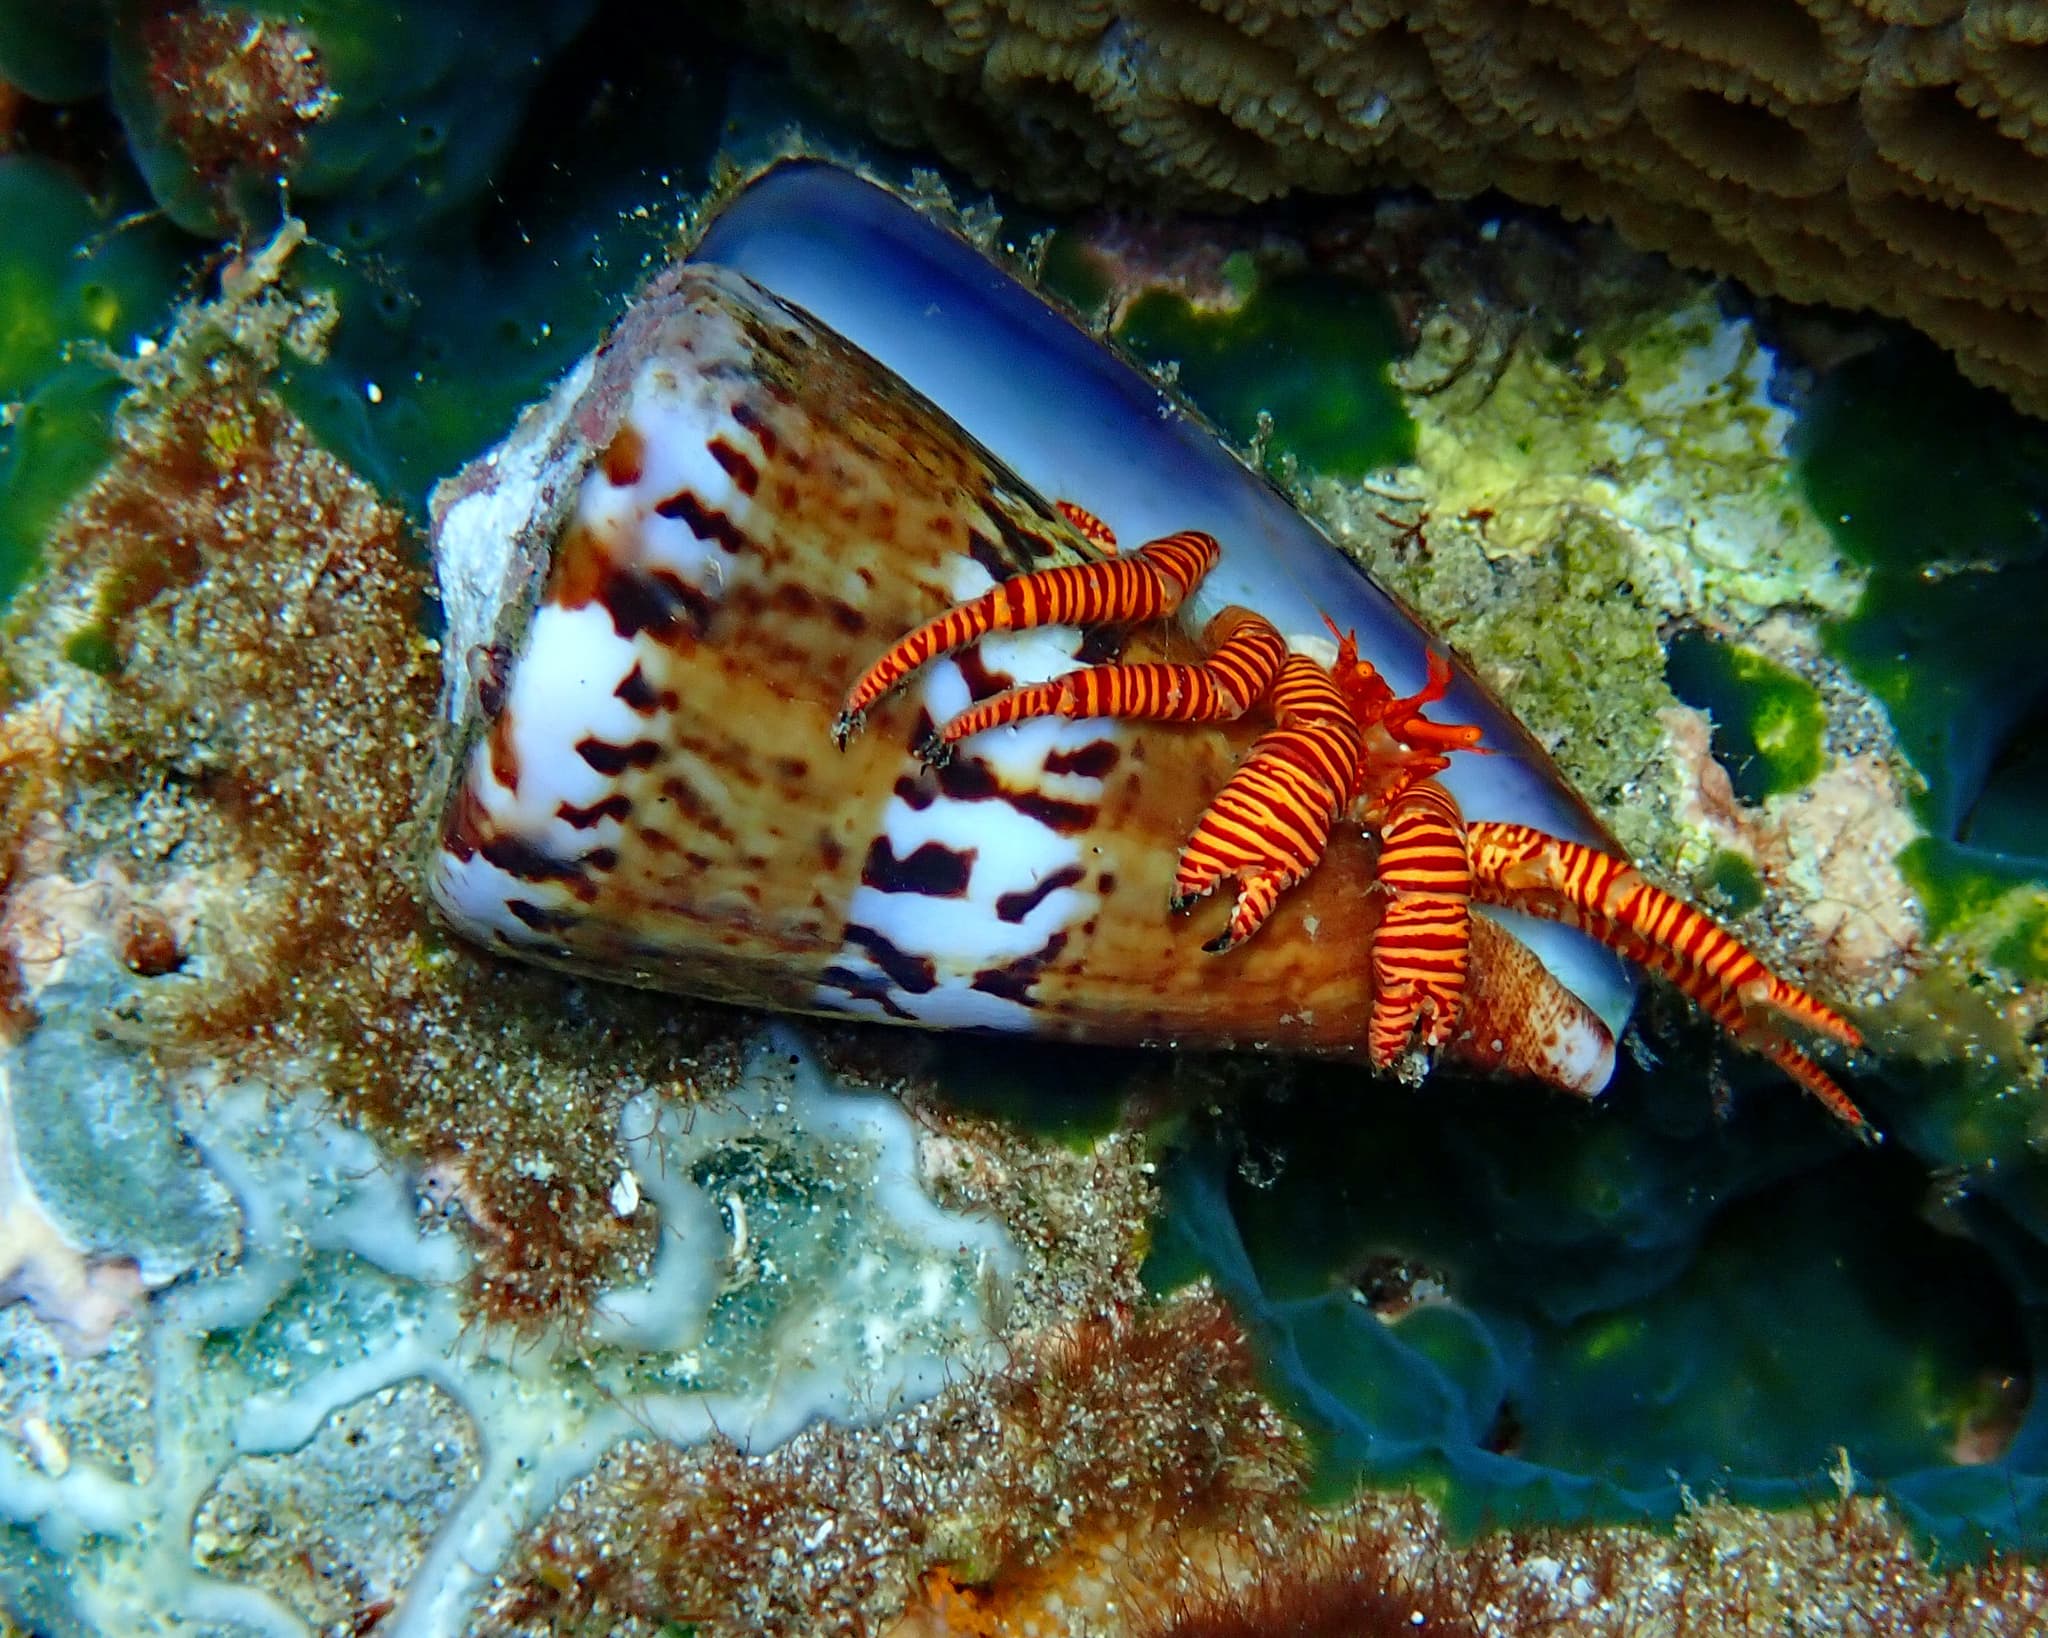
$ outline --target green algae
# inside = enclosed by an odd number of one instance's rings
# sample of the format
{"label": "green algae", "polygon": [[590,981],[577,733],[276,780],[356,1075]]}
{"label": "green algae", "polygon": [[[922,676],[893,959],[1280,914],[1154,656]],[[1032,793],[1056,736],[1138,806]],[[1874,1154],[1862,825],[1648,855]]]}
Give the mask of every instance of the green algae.
{"label": "green algae", "polygon": [[1966,842],[1970,817],[2011,734],[2048,693],[2048,673],[2039,665],[2042,608],[2048,608],[2048,426],[2021,416],[1993,392],[1964,384],[1950,363],[1920,346],[1901,346],[1854,361],[1834,373],[1801,426],[1799,470],[1809,498],[1843,550],[1870,571],[1868,588],[1853,614],[1828,628],[1829,647],[1886,708],[1904,750],[1927,784],[1918,808],[1933,834]]}
{"label": "green algae", "polygon": [[2048,979],[2048,766],[2040,747],[2042,713],[2048,709],[2048,669],[2041,664],[2041,611],[2048,606],[2048,426],[2020,415],[1994,393],[1963,383],[1947,360],[1914,343],[1853,360],[1830,379],[1801,428],[1801,481],[1843,549],[1871,571],[1866,593],[1852,614],[1827,628],[1828,648],[1884,706],[1904,752],[1925,784],[1913,804],[1929,834],[1900,860],[1937,935],[1965,936],[1973,958],[2026,981]]}
{"label": "green algae", "polygon": [[1121,1127],[1132,1094],[1158,1066],[1156,1055],[1134,1049],[1103,1048],[1021,1039],[1004,1042],[1001,1052],[991,1052],[986,1037],[937,1034],[930,1043],[929,1072],[951,1109],[995,1119],[1080,1154],[1090,1151],[1098,1140]]}
{"label": "green algae", "polygon": [[1037,269],[1037,283],[1042,292],[1053,296],[1084,317],[1098,313],[1112,294],[1112,283],[1094,257],[1088,253],[1086,236],[1072,231],[1056,231],[1047,238]]}
{"label": "green algae", "polygon": [[1727,913],[1738,915],[1745,914],[1761,905],[1764,898],[1763,884],[1753,864],[1741,854],[1728,849],[1719,849],[1708,862],[1705,874],[1706,889]]}
{"label": "green algae", "polygon": [[163,322],[177,279],[176,239],[156,223],[123,223],[56,166],[17,156],[0,158],[0,215],[10,229],[0,260],[0,399],[11,407],[0,426],[0,604],[5,602],[31,571],[56,514],[103,467],[111,446],[113,411],[125,387],[113,359]]}
{"label": "green algae", "polygon": [[1113,333],[1135,356],[1155,366],[1174,363],[1180,390],[1234,441],[1248,446],[1261,439],[1267,461],[1293,457],[1317,474],[1352,479],[1413,457],[1416,433],[1390,377],[1397,334],[1384,298],[1360,281],[1298,271],[1254,277],[1248,262],[1229,270],[1252,289],[1242,303],[1228,312],[1202,312],[1173,291],[1151,291],[1132,304]]}
{"label": "green algae", "polygon": [[1798,675],[1755,650],[1696,632],[1684,632],[1674,637],[1666,649],[1666,675],[1674,693],[1687,704],[1707,711],[1713,720],[1712,746],[1716,760],[1728,771],[1736,797],[1753,805],[1772,795],[1788,793],[1808,784],[1823,771],[1826,716],[1817,690]]}
{"label": "green algae", "polygon": [[1967,934],[1973,952],[1994,969],[2025,982],[2048,981],[2048,884],[2037,865],[2010,862],[1936,837],[1920,837],[1900,855],[1899,866],[1922,904],[1931,935]]}

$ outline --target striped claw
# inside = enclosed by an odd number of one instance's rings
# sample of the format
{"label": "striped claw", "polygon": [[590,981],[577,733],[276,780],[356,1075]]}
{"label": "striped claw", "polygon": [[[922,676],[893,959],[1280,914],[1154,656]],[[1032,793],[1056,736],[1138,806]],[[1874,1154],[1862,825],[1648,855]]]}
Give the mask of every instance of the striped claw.
{"label": "striped claw", "polygon": [[1329,674],[1313,661],[1298,655],[1286,658],[1269,695],[1277,726],[1259,739],[1196,826],[1182,852],[1174,886],[1174,903],[1186,903],[1212,892],[1226,880],[1236,879],[1239,893],[1226,932],[1208,946],[1211,951],[1224,951],[1256,933],[1286,889],[1303,879],[1323,857],[1333,824],[1355,795],[1364,756],[1363,734]]}
{"label": "striped claw", "polygon": [[1744,945],[1704,913],[1654,885],[1624,860],[1518,824],[1478,823],[1468,832],[1477,898],[1573,925],[1673,983],[1739,1040],[1766,1055],[1861,1135],[1869,1131],[1853,1100],[1828,1073],[1773,1028],[1773,1020],[1791,1020],[1854,1050],[1863,1046],[1862,1034],[1842,1015],[1770,970]]}
{"label": "striped claw", "polygon": [[1071,672],[1045,682],[1012,689],[978,703],[951,719],[936,736],[947,746],[985,730],[1038,717],[1103,718],[1193,723],[1234,721],[1269,693],[1288,655],[1284,638],[1268,621],[1234,606],[1212,620],[1204,637],[1209,656],[1198,664],[1162,662],[1099,665]]}

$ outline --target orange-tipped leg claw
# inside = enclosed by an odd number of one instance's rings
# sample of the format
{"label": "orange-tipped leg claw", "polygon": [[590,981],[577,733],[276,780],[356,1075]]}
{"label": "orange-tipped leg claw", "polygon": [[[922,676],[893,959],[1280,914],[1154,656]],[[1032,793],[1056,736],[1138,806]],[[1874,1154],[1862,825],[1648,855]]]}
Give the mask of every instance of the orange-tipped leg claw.
{"label": "orange-tipped leg claw", "polygon": [[1390,804],[1382,823],[1378,884],[1393,900],[1373,939],[1374,999],[1368,1050],[1375,1067],[1390,1071],[1403,1061],[1414,1046],[1431,1052],[1450,1041],[1460,1020],[1469,955],[1472,872],[1463,819],[1451,794],[1432,779],[1409,786]]}

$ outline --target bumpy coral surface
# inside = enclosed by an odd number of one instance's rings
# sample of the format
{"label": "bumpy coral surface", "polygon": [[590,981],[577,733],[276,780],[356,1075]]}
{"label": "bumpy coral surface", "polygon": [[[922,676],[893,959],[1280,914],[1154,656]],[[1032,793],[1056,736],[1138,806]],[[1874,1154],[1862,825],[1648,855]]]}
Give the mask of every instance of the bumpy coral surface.
{"label": "bumpy coral surface", "polygon": [[1199,3],[864,5],[847,0],[754,0],[755,32],[782,48],[793,39],[817,78],[849,94],[887,137],[933,145],[981,177],[1065,203],[1100,187],[1209,202],[1409,181],[1455,197],[1490,189],[1617,225],[1633,242],[1795,299],[1867,307],[1908,319],[1953,351],[1971,374],[2040,409],[2048,395],[2048,18],[2033,0],[1755,0],[1729,8],[1672,0],[1203,0]]}

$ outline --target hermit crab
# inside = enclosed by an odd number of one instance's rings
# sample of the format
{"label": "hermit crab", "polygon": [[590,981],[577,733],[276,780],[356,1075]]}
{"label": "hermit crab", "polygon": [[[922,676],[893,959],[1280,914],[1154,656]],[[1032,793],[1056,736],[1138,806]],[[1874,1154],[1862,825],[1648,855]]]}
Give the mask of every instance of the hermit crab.
{"label": "hermit crab", "polygon": [[455,926],[494,947],[605,978],[756,1005],[1066,1039],[1346,1054],[1382,1068],[1440,1058],[1592,1094],[1606,1083],[1634,993],[1626,962],[1660,973],[1852,1121],[1850,1100],[1776,1025],[1786,1019],[1854,1047],[1855,1029],[1628,865],[1519,724],[1415,622],[1165,394],[953,233],[847,171],[797,163],[774,168],[723,204],[687,260],[657,278],[598,349],[495,450],[436,491],[435,547],[448,623],[446,794],[426,871],[433,900]]}
{"label": "hermit crab", "polygon": [[[1425,688],[1398,698],[1345,633],[1329,666],[1289,650],[1285,636],[1257,612],[1232,604],[1207,621],[1197,661],[1103,662],[988,696],[942,724],[919,748],[927,762],[943,762],[957,743],[1012,724],[1048,716],[1176,723],[1234,722],[1263,705],[1273,719],[1195,823],[1178,859],[1172,908],[1182,909],[1233,880],[1237,891],[1228,926],[1204,948],[1220,954],[1256,934],[1285,892],[1309,875],[1328,848],[1332,827],[1350,815],[1378,835],[1377,881],[1389,903],[1371,942],[1370,1062],[1392,1071],[1414,1047],[1437,1049],[1452,1040],[1462,1016],[1475,900],[1565,922],[1672,981],[1727,1030],[1762,1050],[1845,1121],[1860,1127],[1860,1112],[1829,1074],[1764,1020],[1789,1019],[1856,1049],[1862,1038],[1843,1016],[1776,974],[1706,914],[1652,884],[1624,858],[1517,823],[1466,823],[1454,797],[1436,778],[1456,751],[1481,751],[1479,728],[1431,721],[1423,710],[1447,691],[1450,663],[1433,649]],[[1082,533],[1111,555],[1018,576],[939,614],[893,644],[854,684],[833,730],[842,747],[875,702],[925,664],[993,633],[1052,625],[1109,626],[1170,620],[1221,555],[1217,541],[1197,531],[1178,533],[1117,556],[1114,534],[1084,509],[1061,503]]]}

